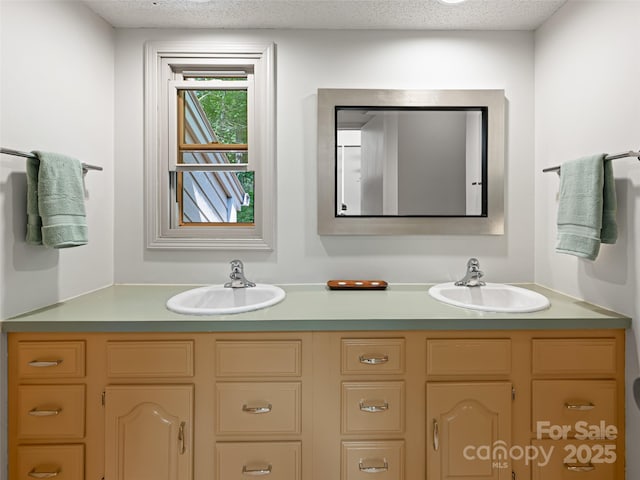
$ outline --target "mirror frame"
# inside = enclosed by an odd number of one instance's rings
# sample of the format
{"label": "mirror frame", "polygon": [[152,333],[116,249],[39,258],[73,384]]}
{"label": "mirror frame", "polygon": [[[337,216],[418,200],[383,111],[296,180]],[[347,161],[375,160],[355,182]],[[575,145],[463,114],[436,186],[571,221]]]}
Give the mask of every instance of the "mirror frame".
{"label": "mirror frame", "polygon": [[[367,89],[318,89],[318,150],[317,175],[318,197],[318,235],[376,235],[475,234],[504,235],[504,199],[506,186],[504,180],[505,103],[504,90],[389,90]],[[419,217],[384,216],[372,217],[339,216],[335,214],[336,184],[336,107],[486,107],[488,112],[487,153],[487,215],[478,217],[447,217],[443,216]]]}

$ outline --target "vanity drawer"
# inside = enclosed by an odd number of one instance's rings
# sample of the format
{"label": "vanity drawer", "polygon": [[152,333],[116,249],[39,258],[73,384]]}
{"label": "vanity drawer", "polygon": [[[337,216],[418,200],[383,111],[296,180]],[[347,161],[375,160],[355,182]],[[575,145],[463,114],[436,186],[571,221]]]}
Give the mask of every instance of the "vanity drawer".
{"label": "vanity drawer", "polygon": [[399,434],[404,432],[404,408],[405,386],[403,381],[395,382],[346,382],[342,384],[342,433],[346,434],[357,433],[395,433]]}
{"label": "vanity drawer", "polygon": [[170,377],[192,377],[194,368],[194,344],[192,340],[178,341],[108,341],[107,346],[107,373],[109,377],[129,378]]}
{"label": "vanity drawer", "polygon": [[[540,454],[536,460],[532,461],[532,480],[616,480],[616,463],[625,461],[618,456],[615,442],[591,442],[535,440],[531,444],[538,449],[542,449],[548,453],[551,449],[550,459],[547,464]],[[579,461],[578,456],[582,457]]]}
{"label": "vanity drawer", "polygon": [[264,476],[270,480],[299,480],[301,476],[301,442],[294,442],[244,443],[216,443],[216,480],[246,480],[247,478]]}
{"label": "vanity drawer", "polygon": [[404,480],[404,441],[347,441],[342,443],[341,480]]}
{"label": "vanity drawer", "polygon": [[301,356],[302,344],[300,340],[269,341],[241,341],[227,340],[216,342],[216,376],[221,377],[252,377],[273,376],[277,377],[300,376],[301,372]]}
{"label": "vanity drawer", "polygon": [[17,343],[18,375],[20,379],[73,378],[85,377],[85,341],[23,341]]}
{"label": "vanity drawer", "polygon": [[601,376],[614,377],[616,373],[616,340],[612,338],[596,338],[590,339],[577,338],[573,339],[532,339],[532,372],[534,376]]}
{"label": "vanity drawer", "polygon": [[511,339],[429,339],[427,343],[427,374],[431,376],[508,376],[511,371]]}
{"label": "vanity drawer", "polygon": [[18,430],[18,437],[22,439],[37,439],[52,438],[79,439],[84,436],[85,412],[85,385],[20,385],[18,389],[17,404],[18,416],[17,420]]}
{"label": "vanity drawer", "polygon": [[400,374],[404,373],[405,367],[405,340],[401,338],[365,339],[354,338],[356,339],[342,339],[341,344],[341,349],[342,353],[341,357],[342,374]]}
{"label": "vanity drawer", "polygon": [[17,452],[17,476],[16,480],[32,480],[36,478],[54,478],[57,480],[84,480],[84,445],[53,445],[49,446],[41,445],[34,445],[32,446],[19,446]]}
{"label": "vanity drawer", "polygon": [[216,383],[216,430],[219,435],[248,434],[299,434],[301,430],[301,384],[296,382],[286,383],[277,382],[269,383],[223,383]]}
{"label": "vanity drawer", "polygon": [[532,383],[532,431],[537,433],[537,422],[550,422],[550,425],[567,425],[572,429],[569,433],[570,438],[574,436],[576,422],[583,421],[589,426],[598,426],[603,422],[607,425],[617,426],[616,382],[607,380],[537,380]]}

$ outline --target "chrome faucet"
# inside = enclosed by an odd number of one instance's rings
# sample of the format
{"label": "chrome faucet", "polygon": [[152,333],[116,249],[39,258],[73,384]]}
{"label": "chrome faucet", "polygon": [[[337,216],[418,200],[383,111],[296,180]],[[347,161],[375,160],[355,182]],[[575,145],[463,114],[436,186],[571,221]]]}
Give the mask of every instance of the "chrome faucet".
{"label": "chrome faucet", "polygon": [[231,267],[231,271],[230,276],[231,281],[224,284],[224,288],[240,288],[255,287],[256,284],[246,279],[244,273],[244,267],[242,261],[236,259],[230,262]]}
{"label": "chrome faucet", "polygon": [[484,286],[485,282],[480,280],[485,274],[479,269],[479,263],[478,259],[474,258],[470,258],[467,263],[467,271],[465,277],[455,283],[456,286],[464,286],[469,287]]}

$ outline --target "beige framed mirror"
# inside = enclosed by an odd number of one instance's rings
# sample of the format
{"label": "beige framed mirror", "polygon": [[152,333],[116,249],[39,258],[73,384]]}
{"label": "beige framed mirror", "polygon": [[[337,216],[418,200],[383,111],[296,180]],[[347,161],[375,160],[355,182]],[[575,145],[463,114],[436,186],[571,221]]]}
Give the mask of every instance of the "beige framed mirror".
{"label": "beige framed mirror", "polygon": [[404,90],[318,89],[318,234],[326,235],[504,234],[504,90]]}

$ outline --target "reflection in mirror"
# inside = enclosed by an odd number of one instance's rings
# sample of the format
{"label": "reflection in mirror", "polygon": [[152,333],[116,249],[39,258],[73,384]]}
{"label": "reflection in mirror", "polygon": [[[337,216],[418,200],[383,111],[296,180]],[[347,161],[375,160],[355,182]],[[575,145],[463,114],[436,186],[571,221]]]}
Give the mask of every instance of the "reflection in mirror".
{"label": "reflection in mirror", "polygon": [[445,216],[453,217],[486,216],[487,200],[483,179],[486,174],[486,119],[487,107],[423,107],[417,108],[336,106],[336,215],[352,217],[365,216]]}

